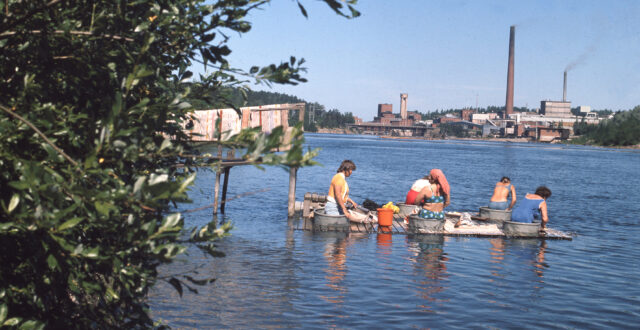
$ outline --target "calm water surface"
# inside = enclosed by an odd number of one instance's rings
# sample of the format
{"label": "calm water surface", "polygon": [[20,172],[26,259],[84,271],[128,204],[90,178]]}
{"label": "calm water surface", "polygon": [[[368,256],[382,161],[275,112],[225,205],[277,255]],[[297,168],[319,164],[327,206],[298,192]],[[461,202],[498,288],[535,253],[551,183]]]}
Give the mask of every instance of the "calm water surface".
{"label": "calm water surface", "polygon": [[[537,240],[374,234],[318,233],[291,230],[287,222],[288,173],[278,168],[269,168],[264,171],[251,167],[232,168],[228,196],[270,189],[234,200],[227,205],[227,219],[236,225],[231,236],[218,243],[226,258],[208,259],[194,249],[178,262],[162,269],[163,276],[197,269],[198,277],[217,277],[216,283],[198,288],[199,294],[185,293],[181,299],[167,284],[160,283],[148,299],[154,315],[175,328],[270,328],[291,327],[314,328],[637,328],[640,324],[640,152],[555,145],[454,141],[415,141],[382,139],[373,137],[306,134],[309,148],[322,148],[318,161],[324,165],[301,169],[298,174],[297,199],[301,201],[305,192],[326,193],[330,179],[343,159],[352,159],[358,168],[349,179],[352,198],[361,203],[366,197],[380,203],[402,200],[413,181],[432,168],[443,169],[452,187],[452,211],[475,211],[488,202],[495,182],[503,175],[511,177],[520,199],[540,185],[548,185],[553,194],[549,201],[550,227],[577,234],[573,241]],[[212,203],[214,174],[201,171],[191,196],[195,203],[183,208],[194,208]],[[203,225],[212,219],[211,209],[187,214],[187,226]]]}

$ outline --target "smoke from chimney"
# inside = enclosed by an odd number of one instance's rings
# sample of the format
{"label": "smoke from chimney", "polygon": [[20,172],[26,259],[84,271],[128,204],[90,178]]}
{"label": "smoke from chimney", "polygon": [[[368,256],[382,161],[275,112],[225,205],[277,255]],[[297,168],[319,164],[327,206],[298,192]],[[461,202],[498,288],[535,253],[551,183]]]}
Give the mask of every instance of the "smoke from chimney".
{"label": "smoke from chimney", "polygon": [[508,65],[507,88],[506,94],[505,115],[504,114],[505,120],[509,115],[513,113],[514,81],[514,54],[515,32],[515,25],[510,26],[509,52]]}

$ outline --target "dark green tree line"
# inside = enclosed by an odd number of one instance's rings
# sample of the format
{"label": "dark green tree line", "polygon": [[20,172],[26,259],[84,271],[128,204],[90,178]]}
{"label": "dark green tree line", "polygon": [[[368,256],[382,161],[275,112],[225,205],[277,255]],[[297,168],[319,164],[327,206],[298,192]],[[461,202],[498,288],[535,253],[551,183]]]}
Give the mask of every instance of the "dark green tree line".
{"label": "dark green tree line", "polygon": [[640,144],[640,106],[636,106],[633,110],[617,112],[612,119],[607,119],[596,125],[589,125],[583,120],[574,124],[574,133],[577,135],[583,135],[585,141],[598,145],[611,146],[627,146]]}

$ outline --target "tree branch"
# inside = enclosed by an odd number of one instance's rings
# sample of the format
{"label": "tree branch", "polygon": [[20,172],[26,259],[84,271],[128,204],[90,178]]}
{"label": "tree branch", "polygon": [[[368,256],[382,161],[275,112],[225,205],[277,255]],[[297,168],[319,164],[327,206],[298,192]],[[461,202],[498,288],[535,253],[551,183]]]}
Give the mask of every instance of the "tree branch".
{"label": "tree branch", "polygon": [[[101,35],[95,34],[89,31],[72,31],[56,30],[52,32],[55,34],[63,34],[68,33],[74,35],[94,36],[103,38],[119,40],[124,40],[133,43],[134,39],[126,37],[115,35],[108,35],[110,34]],[[16,35],[18,33],[14,31],[8,31],[0,34],[0,39],[4,39],[10,36]],[[34,34],[44,33],[40,30],[32,30],[30,31],[25,31],[25,33]]]}
{"label": "tree branch", "polygon": [[10,109],[0,104],[0,109],[7,113],[13,117],[23,122],[33,130],[41,137],[44,139],[47,144],[48,144],[68,161],[72,164],[77,167],[78,163],[75,161],[61,149],[54,144],[49,138],[30,122],[26,119],[19,115],[15,113]]}

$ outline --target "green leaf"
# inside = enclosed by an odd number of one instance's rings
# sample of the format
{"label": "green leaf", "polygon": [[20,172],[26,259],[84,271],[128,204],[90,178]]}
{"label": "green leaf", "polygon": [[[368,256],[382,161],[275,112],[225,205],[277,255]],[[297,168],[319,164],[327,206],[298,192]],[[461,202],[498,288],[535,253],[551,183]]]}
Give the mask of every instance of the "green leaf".
{"label": "green leaf", "polygon": [[298,1],[297,3],[301,12],[305,18],[308,18],[308,15],[306,10],[302,4]]}
{"label": "green leaf", "polygon": [[5,326],[14,326],[18,324],[23,319],[18,317],[14,317],[7,320],[2,324]]}
{"label": "green leaf", "polygon": [[194,173],[188,177],[182,182],[178,191],[179,192],[181,193],[185,191],[189,185],[191,185],[194,181],[196,177],[196,173]]}
{"label": "green leaf", "polygon": [[119,300],[120,298],[118,294],[110,287],[107,287],[106,292],[109,297],[113,300]]}
{"label": "green leaf", "polygon": [[7,212],[10,213],[16,208],[20,201],[20,197],[18,194],[14,194],[10,200],[8,207]]}
{"label": "green leaf", "polygon": [[143,21],[143,23],[139,24],[134,30],[134,32],[140,32],[148,29],[150,24],[148,21]]}
{"label": "green leaf", "polygon": [[93,203],[97,211],[101,214],[108,217],[110,210],[114,209],[114,205],[109,203],[100,201],[97,201]]}
{"label": "green leaf", "polygon": [[1,304],[0,307],[0,323],[4,322],[8,314],[8,309],[6,305],[7,304]]}
{"label": "green leaf", "polygon": [[58,227],[58,231],[63,231],[63,230],[71,228],[75,226],[84,220],[84,219],[79,217],[75,217],[65,222],[61,225]]}
{"label": "green leaf", "polygon": [[172,144],[170,139],[164,139],[160,147],[159,152],[162,151],[167,148],[171,146]]}
{"label": "green leaf", "polygon": [[69,252],[71,252],[75,251],[76,247],[75,245],[69,242],[65,239],[56,235],[50,234],[50,237],[56,241],[63,249]]}
{"label": "green leaf", "polygon": [[34,330],[43,329],[45,325],[43,322],[35,320],[28,320],[20,325],[19,329],[32,330]]}
{"label": "green leaf", "polygon": [[58,262],[54,256],[53,255],[49,255],[47,258],[47,262],[49,266],[49,268],[54,269],[60,268],[59,267]]}
{"label": "green leaf", "polygon": [[30,186],[28,182],[22,181],[11,181],[13,182],[9,182],[9,185],[14,188],[20,190],[24,190],[30,188]]}
{"label": "green leaf", "polygon": [[160,231],[161,231],[174,227],[178,225],[181,219],[181,214],[179,213],[174,213],[165,217],[159,230]]}
{"label": "green leaf", "polygon": [[156,174],[154,173],[150,175],[149,184],[151,186],[168,181],[168,175],[166,174]]}
{"label": "green leaf", "polygon": [[146,176],[139,176],[134,185],[134,188],[133,193],[136,194],[139,192],[147,178]]}
{"label": "green leaf", "polygon": [[96,248],[87,249],[83,249],[81,253],[82,256],[93,259],[98,258],[99,254],[99,247],[94,247]]}
{"label": "green leaf", "polygon": [[165,244],[158,246],[152,251],[157,254],[163,253],[162,254],[162,256],[167,259],[169,259],[173,258],[177,255],[183,253],[186,249],[186,247],[181,245],[175,244]]}

